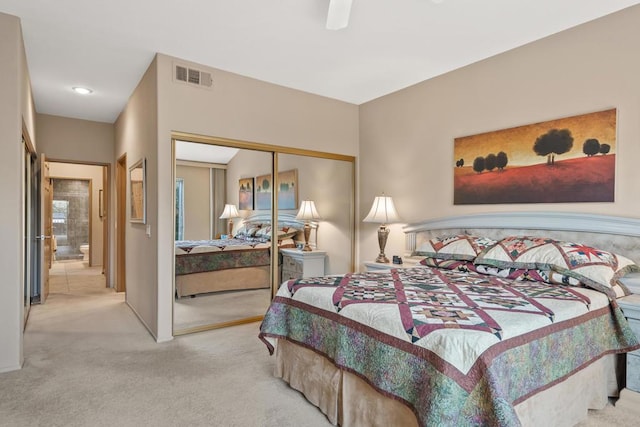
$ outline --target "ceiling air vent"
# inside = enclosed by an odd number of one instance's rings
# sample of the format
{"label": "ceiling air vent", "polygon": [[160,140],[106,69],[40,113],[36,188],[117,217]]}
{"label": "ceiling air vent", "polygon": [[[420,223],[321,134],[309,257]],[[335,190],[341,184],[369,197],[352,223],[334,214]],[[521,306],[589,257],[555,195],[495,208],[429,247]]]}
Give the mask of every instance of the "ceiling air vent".
{"label": "ceiling air vent", "polygon": [[212,74],[209,72],[203,71],[180,64],[174,64],[174,81],[207,88],[211,88],[213,84]]}

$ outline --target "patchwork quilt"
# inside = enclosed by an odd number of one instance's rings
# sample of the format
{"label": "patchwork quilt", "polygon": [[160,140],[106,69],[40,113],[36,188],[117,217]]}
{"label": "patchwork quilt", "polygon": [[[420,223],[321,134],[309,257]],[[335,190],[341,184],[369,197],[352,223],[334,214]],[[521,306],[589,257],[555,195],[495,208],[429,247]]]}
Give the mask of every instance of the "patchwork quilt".
{"label": "patchwork quilt", "polygon": [[270,248],[241,249],[237,248],[235,250],[195,253],[186,254],[175,257],[175,275],[182,275],[212,271],[245,267],[266,266],[271,264]]}
{"label": "patchwork quilt", "polygon": [[190,253],[197,248],[205,248],[202,252],[214,250],[231,250],[249,248],[268,248],[269,244],[268,241],[257,239],[234,239],[200,240],[195,240],[175,241],[175,248],[180,250],[179,254],[186,253]]}
{"label": "patchwork quilt", "polygon": [[285,339],[312,349],[333,361],[335,365],[358,375],[382,393],[405,403],[413,410],[422,425],[520,425],[513,406],[535,393],[585,367],[605,354],[632,350],[640,347],[617,305],[604,294],[590,289],[514,280],[468,272],[418,267],[372,273],[352,274],[289,281],[283,284],[266,314],[261,326],[260,337],[272,352],[274,347],[268,338]]}

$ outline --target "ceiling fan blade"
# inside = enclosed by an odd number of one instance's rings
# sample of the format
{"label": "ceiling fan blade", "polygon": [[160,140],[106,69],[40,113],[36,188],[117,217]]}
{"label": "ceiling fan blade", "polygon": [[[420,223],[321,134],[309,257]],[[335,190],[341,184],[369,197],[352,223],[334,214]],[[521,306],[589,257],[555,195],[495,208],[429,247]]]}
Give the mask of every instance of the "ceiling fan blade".
{"label": "ceiling fan blade", "polygon": [[326,28],[332,30],[338,30],[344,28],[346,28],[349,22],[350,10],[351,10],[352,0],[330,0],[326,25]]}

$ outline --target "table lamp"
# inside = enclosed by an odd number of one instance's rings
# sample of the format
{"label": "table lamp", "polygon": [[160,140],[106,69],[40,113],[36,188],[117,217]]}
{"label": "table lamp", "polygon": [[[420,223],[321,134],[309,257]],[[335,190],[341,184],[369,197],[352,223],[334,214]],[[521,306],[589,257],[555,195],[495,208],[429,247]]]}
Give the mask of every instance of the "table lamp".
{"label": "table lamp", "polygon": [[378,239],[380,252],[375,261],[379,263],[390,263],[384,252],[388,236],[390,231],[386,224],[397,222],[400,220],[394,205],[392,198],[384,195],[375,197],[373,204],[370,211],[363,221],[381,224],[378,230]]}

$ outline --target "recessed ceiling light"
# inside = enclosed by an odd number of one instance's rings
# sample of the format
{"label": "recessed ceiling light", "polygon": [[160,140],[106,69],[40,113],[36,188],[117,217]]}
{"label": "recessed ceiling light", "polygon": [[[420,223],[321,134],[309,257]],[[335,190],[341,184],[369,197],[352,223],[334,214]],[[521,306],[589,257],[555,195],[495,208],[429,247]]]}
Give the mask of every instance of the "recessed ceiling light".
{"label": "recessed ceiling light", "polygon": [[72,89],[77,93],[83,95],[87,95],[92,93],[93,91],[90,89],[83,87],[73,87]]}

